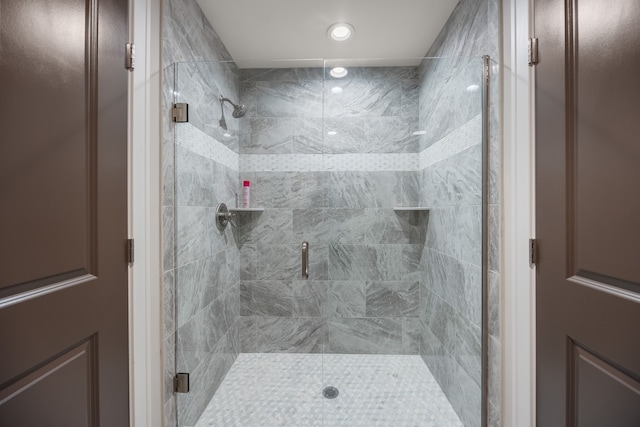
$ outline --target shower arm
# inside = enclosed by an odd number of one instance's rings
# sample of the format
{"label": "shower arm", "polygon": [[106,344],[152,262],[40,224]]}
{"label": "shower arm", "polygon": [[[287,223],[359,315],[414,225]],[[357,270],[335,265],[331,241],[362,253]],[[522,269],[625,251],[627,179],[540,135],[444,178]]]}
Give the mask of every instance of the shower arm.
{"label": "shower arm", "polygon": [[219,121],[219,125],[225,130],[227,130],[226,119],[225,121],[224,110],[224,103],[225,101],[229,102],[233,104],[229,99],[224,97],[220,94],[219,101],[220,99],[221,111],[221,118]]}

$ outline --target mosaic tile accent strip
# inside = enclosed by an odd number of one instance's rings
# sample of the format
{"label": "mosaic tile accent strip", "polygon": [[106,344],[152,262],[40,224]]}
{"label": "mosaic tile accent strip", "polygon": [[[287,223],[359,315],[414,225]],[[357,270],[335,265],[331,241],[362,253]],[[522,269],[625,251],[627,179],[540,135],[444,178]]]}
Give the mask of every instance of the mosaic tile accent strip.
{"label": "mosaic tile accent strip", "polygon": [[239,170],[239,155],[226,146],[189,123],[182,123],[175,126],[177,137],[178,144],[206,158],[210,159],[227,167],[236,172]]}
{"label": "mosaic tile accent strip", "polygon": [[269,154],[261,155],[252,154],[244,155],[240,156],[240,172],[255,172],[276,171],[281,172],[285,171],[296,172],[305,172],[322,171],[322,155],[312,154]]}
{"label": "mosaic tile accent strip", "polygon": [[371,172],[386,171],[416,171],[419,165],[417,153],[387,153],[383,154],[348,154],[324,155],[324,166],[326,171],[367,171]]}
{"label": "mosaic tile accent strip", "polygon": [[307,154],[245,155],[240,155],[240,172],[263,172],[267,171],[290,172],[337,171],[365,171],[369,172],[392,171],[417,171],[419,166],[418,155],[414,153],[386,153],[382,154]]}
{"label": "mosaic tile accent strip", "polygon": [[[243,353],[239,355],[220,387],[201,416],[195,427],[298,427],[302,426],[361,427],[463,427],[461,423],[427,367],[419,356],[288,354]],[[327,399],[322,396],[322,390],[328,386],[336,387],[340,394],[334,399]]]}
{"label": "mosaic tile accent strip", "polygon": [[443,138],[419,153],[419,169],[422,170],[465,150],[477,144],[481,143],[482,127],[481,115],[477,115],[466,123],[448,134]]}

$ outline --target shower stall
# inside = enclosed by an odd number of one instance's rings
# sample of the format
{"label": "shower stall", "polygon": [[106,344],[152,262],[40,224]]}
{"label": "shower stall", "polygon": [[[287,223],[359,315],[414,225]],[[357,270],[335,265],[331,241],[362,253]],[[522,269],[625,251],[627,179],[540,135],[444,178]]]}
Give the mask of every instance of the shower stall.
{"label": "shower stall", "polygon": [[[175,352],[166,355],[167,384],[175,384],[177,426],[481,426],[487,417],[488,324],[496,321],[487,310],[491,280],[488,271],[491,247],[488,232],[492,186],[488,168],[490,131],[498,116],[489,98],[494,67],[489,57],[408,59],[404,61],[314,60],[272,64],[272,68],[238,69],[233,62],[181,62],[164,70],[175,86],[163,96],[175,110],[173,126],[166,126],[174,175],[165,216],[165,239],[173,249],[166,252],[174,267],[166,278],[174,292],[165,298],[169,329],[174,330]],[[248,208],[241,204],[243,181],[250,181],[251,195]],[[329,73],[334,66],[346,67],[347,75],[338,79]]]}

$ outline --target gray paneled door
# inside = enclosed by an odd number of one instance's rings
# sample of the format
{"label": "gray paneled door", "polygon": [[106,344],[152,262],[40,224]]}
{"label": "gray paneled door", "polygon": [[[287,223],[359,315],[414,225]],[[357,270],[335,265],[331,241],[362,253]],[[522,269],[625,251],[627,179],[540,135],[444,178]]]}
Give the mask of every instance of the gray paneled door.
{"label": "gray paneled door", "polygon": [[128,374],[128,294],[125,246],[127,235],[127,72],[124,67],[124,49],[128,34],[128,0],[0,0],[0,14],[0,236],[0,426],[126,426],[129,422]]}
{"label": "gray paneled door", "polygon": [[536,68],[536,177],[537,233],[539,252],[537,271],[537,422],[539,426],[640,426],[640,78],[640,3],[636,0],[535,0],[535,28],[540,48],[540,62]]}

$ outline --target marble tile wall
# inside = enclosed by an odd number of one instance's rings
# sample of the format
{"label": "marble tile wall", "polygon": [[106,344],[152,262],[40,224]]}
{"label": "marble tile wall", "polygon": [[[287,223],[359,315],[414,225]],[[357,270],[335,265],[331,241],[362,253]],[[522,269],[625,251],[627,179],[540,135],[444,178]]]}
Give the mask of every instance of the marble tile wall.
{"label": "marble tile wall", "polygon": [[[287,69],[241,70],[241,100],[249,106],[247,117],[241,119],[241,180],[251,180],[252,204],[265,209],[263,213],[242,213],[239,219],[240,268],[240,340],[242,352],[306,352],[418,354],[419,321],[417,264],[410,259],[423,246],[426,235],[427,214],[394,213],[393,206],[416,205],[419,196],[418,173],[418,137],[412,135],[417,128],[417,69],[413,67],[354,68],[346,78],[340,80],[325,76],[322,69]],[[301,244],[304,239],[310,243],[310,280],[301,280]],[[290,163],[304,155],[318,156],[317,167],[305,171]],[[407,157],[383,160],[391,155]],[[249,163],[243,161],[243,156],[251,157]]]}
{"label": "marble tile wall", "polygon": [[[419,126],[427,132],[419,139],[422,150],[420,180],[422,190],[421,203],[431,207],[428,231],[419,261],[425,273],[420,290],[421,354],[466,427],[481,425],[481,247],[482,208],[481,191],[482,158],[481,137],[477,124],[481,117],[481,84],[482,62],[477,58],[485,54],[499,61],[499,0],[461,0],[426,56],[458,58],[441,60],[424,60],[419,69]],[[500,127],[499,118],[500,103],[499,76],[493,74],[491,79],[490,108],[489,269],[490,362],[489,377],[489,425],[499,426],[500,394],[499,282],[500,200]],[[457,148],[445,153],[444,144]]]}
{"label": "marble tile wall", "polygon": [[[219,385],[239,352],[239,253],[232,230],[218,231],[213,221],[216,204],[221,201],[232,203],[237,189],[238,165],[239,123],[231,117],[231,109],[226,110],[230,134],[226,137],[217,124],[220,117],[220,105],[217,99],[221,95],[238,100],[238,71],[228,52],[194,0],[164,0],[162,9],[163,91],[163,231],[164,263],[164,306],[165,426],[193,425]],[[191,393],[177,395],[173,393],[173,378],[176,372],[191,373]],[[189,103],[189,123],[174,124],[171,118],[171,108],[174,102]]]}

